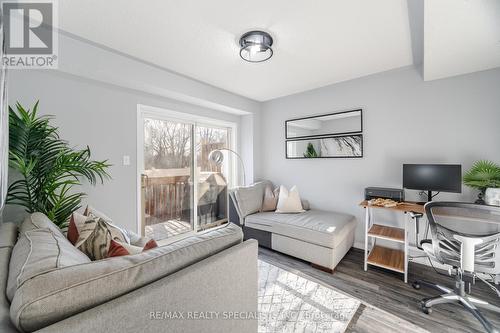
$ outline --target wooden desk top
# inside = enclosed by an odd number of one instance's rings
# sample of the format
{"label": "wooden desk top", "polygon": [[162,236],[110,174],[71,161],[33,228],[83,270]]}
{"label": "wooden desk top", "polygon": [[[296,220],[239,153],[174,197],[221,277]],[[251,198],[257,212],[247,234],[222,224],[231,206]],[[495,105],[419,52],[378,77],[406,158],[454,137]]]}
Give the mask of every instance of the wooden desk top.
{"label": "wooden desk top", "polygon": [[381,206],[369,205],[367,200],[363,200],[359,205],[365,208],[369,207],[374,208],[393,210],[406,212],[425,213],[424,206],[416,203],[414,202],[402,202],[397,204],[399,205],[392,207],[385,207]]}

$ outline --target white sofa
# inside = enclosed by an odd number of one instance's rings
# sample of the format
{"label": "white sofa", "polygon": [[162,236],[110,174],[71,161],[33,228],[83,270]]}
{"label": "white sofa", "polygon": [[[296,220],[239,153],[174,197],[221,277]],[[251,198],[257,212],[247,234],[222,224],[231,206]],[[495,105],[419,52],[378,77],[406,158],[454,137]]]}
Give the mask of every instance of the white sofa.
{"label": "white sofa", "polygon": [[[286,214],[271,212],[260,212],[266,184],[273,184],[267,180],[250,186],[236,189],[230,193],[230,221],[242,226],[245,239],[253,238],[259,240],[259,245],[305,260],[325,270],[332,271],[353,245],[356,225],[355,216],[338,212],[309,209],[302,213]],[[303,206],[310,206],[304,200]]]}

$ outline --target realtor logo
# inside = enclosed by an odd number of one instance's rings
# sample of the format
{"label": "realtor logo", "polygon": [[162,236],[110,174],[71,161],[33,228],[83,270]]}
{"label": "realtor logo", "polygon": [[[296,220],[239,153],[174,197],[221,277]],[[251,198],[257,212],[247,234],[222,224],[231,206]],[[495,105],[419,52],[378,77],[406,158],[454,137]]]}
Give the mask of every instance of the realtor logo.
{"label": "realtor logo", "polygon": [[54,2],[49,0],[41,1],[2,1],[2,19],[4,32],[4,39],[5,53],[2,58],[3,65],[9,68],[57,68],[57,33],[56,29],[57,17],[56,7]]}

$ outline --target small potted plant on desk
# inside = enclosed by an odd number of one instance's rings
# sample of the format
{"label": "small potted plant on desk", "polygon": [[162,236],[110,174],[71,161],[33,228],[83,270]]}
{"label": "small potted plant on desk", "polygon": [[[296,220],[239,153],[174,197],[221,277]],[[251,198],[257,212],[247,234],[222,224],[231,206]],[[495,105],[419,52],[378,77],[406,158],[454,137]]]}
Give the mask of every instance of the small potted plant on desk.
{"label": "small potted plant on desk", "polygon": [[471,169],[466,172],[463,178],[463,181],[465,185],[480,191],[478,198],[475,203],[478,204],[484,204],[500,206],[500,166],[494,162],[483,160],[474,163]]}

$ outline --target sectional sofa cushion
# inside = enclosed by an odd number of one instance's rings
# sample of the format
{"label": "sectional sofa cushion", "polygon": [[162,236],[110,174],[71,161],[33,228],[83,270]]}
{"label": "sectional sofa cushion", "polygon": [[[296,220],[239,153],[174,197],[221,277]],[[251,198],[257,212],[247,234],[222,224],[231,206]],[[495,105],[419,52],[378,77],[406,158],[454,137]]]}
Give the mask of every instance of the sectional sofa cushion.
{"label": "sectional sofa cushion", "polygon": [[314,244],[330,248],[334,248],[344,240],[346,235],[356,227],[356,224],[354,216],[347,214],[335,212],[316,210],[310,210],[296,214],[283,214],[272,212],[264,212],[250,215],[246,218],[245,225],[251,228],[262,230],[286,236]]}
{"label": "sectional sofa cushion", "polygon": [[25,281],[19,286],[12,301],[10,313],[11,320],[18,329],[24,331],[33,331],[41,328],[125,294],[182,269],[230,247],[242,242],[243,235],[240,227],[230,223],[178,241],[168,245],[159,247],[134,255],[106,259],[48,271]]}
{"label": "sectional sofa cushion", "polygon": [[16,242],[18,234],[17,229],[18,231],[17,225],[13,223],[0,223],[0,248],[6,248],[4,247],[12,248]]}
{"label": "sectional sofa cushion", "polygon": [[[11,253],[17,239],[18,229],[17,225],[13,223],[0,223],[0,290],[6,290]],[[0,296],[0,332],[16,332],[11,322],[9,314],[10,309],[10,305],[5,293],[4,291]]]}
{"label": "sectional sofa cushion", "polygon": [[238,204],[239,212],[243,218],[249,215],[260,211],[262,207],[262,202],[264,199],[264,190],[266,186],[271,183],[266,181],[267,182],[260,182],[253,184],[249,186],[241,187],[237,188],[234,193],[236,200]]}
{"label": "sectional sofa cushion", "polygon": [[22,223],[19,229],[19,234],[23,234],[27,231],[37,229],[47,228],[62,235],[64,234],[61,231],[47,216],[40,212],[36,212],[27,216]]}
{"label": "sectional sofa cushion", "polygon": [[249,215],[261,211],[263,201],[265,188],[268,184],[272,186],[272,183],[268,181],[261,181],[263,182],[258,182],[249,186],[237,188],[234,192],[235,197],[237,204],[239,212],[241,218],[244,218]]}
{"label": "sectional sofa cushion", "polygon": [[17,290],[25,281],[35,278],[36,276],[56,269],[90,262],[90,259],[77,249],[60,233],[48,228],[29,230],[20,235],[18,240],[13,249],[9,266],[9,273],[6,293],[9,300],[12,300]]}

